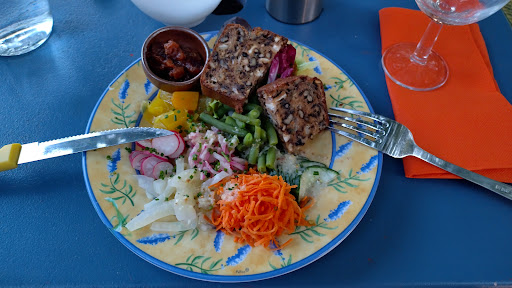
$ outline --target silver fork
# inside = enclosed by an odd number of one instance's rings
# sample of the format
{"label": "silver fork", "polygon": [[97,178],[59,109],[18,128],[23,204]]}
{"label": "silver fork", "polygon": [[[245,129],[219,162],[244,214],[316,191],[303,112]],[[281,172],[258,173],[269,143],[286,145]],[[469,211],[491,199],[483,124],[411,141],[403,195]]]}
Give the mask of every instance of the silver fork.
{"label": "silver fork", "polygon": [[[403,158],[407,156],[414,156],[449,172],[486,188],[506,198],[512,200],[512,186],[493,180],[455,165],[439,158],[427,152],[421,148],[414,142],[412,134],[408,128],[401,124],[393,120],[380,115],[373,114],[366,112],[335,107],[329,108],[336,111],[361,116],[356,118],[329,113],[331,126],[327,127],[332,131],[387,154],[395,158]],[[358,135],[334,128],[340,126],[358,133]],[[350,123],[341,122],[338,120],[343,120]],[[365,135],[370,137],[362,136]]]}

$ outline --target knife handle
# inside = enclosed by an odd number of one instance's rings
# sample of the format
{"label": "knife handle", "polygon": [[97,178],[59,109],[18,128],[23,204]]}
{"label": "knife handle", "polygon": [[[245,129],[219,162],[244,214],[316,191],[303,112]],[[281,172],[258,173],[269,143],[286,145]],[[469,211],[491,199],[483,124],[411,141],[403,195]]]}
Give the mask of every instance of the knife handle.
{"label": "knife handle", "polygon": [[12,144],[6,145],[1,148],[0,149],[0,172],[17,168],[18,164],[18,160],[20,155],[21,148],[21,144],[17,143]]}

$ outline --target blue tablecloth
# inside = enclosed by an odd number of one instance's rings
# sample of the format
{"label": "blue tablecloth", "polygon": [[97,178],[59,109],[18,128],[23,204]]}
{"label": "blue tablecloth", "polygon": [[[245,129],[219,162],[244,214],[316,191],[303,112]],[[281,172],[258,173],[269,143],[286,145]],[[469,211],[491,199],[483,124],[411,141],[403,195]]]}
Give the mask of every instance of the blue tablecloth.
{"label": "blue tablecloth", "polygon": [[[348,287],[399,285],[407,287],[429,285],[435,286],[512,284],[512,202],[466,181],[446,180],[405,179],[402,161],[385,156],[381,178],[375,198],[366,215],[353,232],[335,249],[317,261],[295,272],[273,279],[243,284],[244,287],[273,286],[313,287],[327,286]],[[196,281],[167,272],[146,262],[124,247],[104,226],[90,202],[82,175],[81,154],[21,165],[17,170],[0,173],[0,285],[47,286],[196,287],[219,287],[227,284]],[[48,42],[34,52],[16,57],[0,58],[0,99],[2,110],[0,114],[0,143],[43,141],[83,133],[92,110],[105,88],[122,70],[139,57],[142,43],[150,33],[163,25],[143,14],[130,1],[110,0],[76,1],[50,0],[55,23],[53,32]],[[375,1],[324,1],[324,11],[316,21],[303,25],[289,25],[278,22],[267,13],[262,0],[251,0],[238,15],[245,18],[254,26],[261,26],[313,47],[345,69],[361,87],[376,112],[393,118],[391,106],[380,61],[381,53],[378,12],[383,7],[396,6],[417,9],[413,1],[397,0]],[[498,83],[504,95],[512,101],[512,29],[501,11],[480,23]],[[194,29],[200,32],[216,30],[232,15],[220,16],[212,15]]]}

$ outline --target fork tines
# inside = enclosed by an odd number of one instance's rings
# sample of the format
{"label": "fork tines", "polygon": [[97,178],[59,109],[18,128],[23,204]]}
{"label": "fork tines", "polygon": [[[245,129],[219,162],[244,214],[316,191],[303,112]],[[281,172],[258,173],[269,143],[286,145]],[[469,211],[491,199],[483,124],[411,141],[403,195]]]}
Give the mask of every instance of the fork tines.
{"label": "fork tines", "polygon": [[[374,148],[376,142],[381,142],[381,137],[385,134],[384,130],[388,125],[382,117],[366,112],[336,107],[330,107],[330,109],[339,112],[343,112],[351,115],[351,117],[338,114],[328,113],[330,117],[330,126],[327,128],[336,133]],[[353,131],[357,132],[357,134],[351,133],[346,131],[347,129]],[[346,130],[337,129],[338,126],[346,129]],[[354,117],[354,115],[361,116],[359,117]]]}

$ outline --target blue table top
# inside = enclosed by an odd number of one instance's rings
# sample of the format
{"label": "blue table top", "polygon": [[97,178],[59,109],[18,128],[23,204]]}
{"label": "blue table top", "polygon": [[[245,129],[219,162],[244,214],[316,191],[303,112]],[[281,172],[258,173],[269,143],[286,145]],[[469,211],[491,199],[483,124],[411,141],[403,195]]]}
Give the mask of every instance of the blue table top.
{"label": "blue table top", "polygon": [[[468,182],[459,180],[406,179],[404,175],[402,161],[385,156],[381,178],[376,195],[367,213],[355,230],[335,249],[317,261],[297,271],[273,279],[243,284],[248,287],[293,286],[297,287],[344,286],[435,286],[512,284],[512,202]],[[18,169],[0,173],[0,285],[61,286],[184,287],[218,287],[225,284],[203,282],[182,277],[153,266],[125,248],[104,226],[90,202],[82,175],[81,154],[21,165]],[[50,0],[55,23],[51,38],[38,49],[25,55],[0,59],[0,99],[3,110],[0,114],[0,143],[43,141],[83,133],[92,110],[106,87],[122,70],[139,57],[142,43],[150,33],[163,25],[143,14],[130,1],[74,1]],[[254,26],[261,26],[313,47],[342,67],[361,87],[376,112],[385,116],[394,117],[380,61],[381,53],[378,12],[381,8],[395,6],[417,9],[413,0],[366,1],[324,1],[324,11],[316,21],[303,25],[289,25],[278,22],[266,12],[263,0],[251,1],[237,15],[246,19]],[[512,30],[501,11],[480,23],[498,83],[503,94],[512,102]],[[233,15],[220,16],[212,15],[194,29],[199,32],[216,30]]]}

